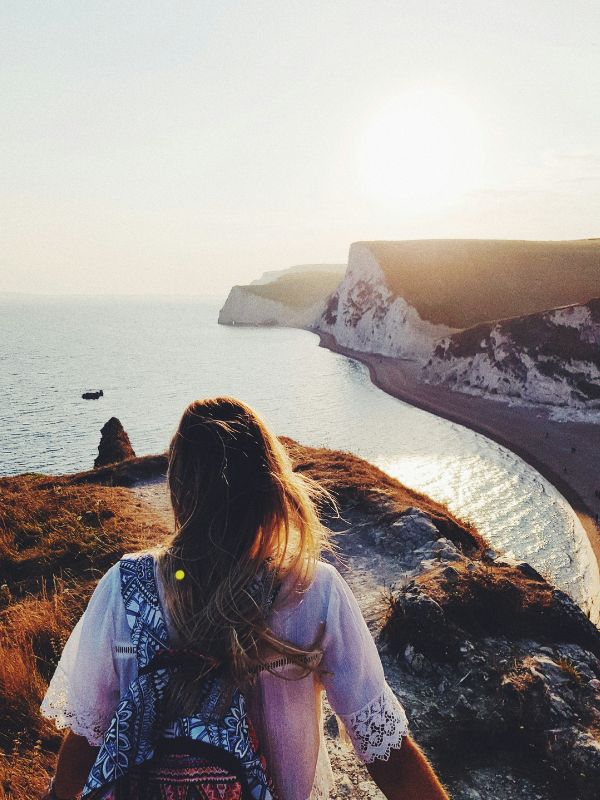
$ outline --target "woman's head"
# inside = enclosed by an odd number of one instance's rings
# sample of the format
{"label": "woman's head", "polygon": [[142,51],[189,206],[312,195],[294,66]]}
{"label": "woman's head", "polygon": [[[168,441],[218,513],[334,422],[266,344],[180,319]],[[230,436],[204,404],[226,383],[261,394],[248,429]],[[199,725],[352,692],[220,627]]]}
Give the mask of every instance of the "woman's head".
{"label": "woman's head", "polygon": [[248,675],[260,659],[261,645],[268,645],[281,652],[287,647],[269,634],[261,603],[251,589],[259,575],[279,582],[292,572],[298,583],[309,581],[322,548],[327,545],[326,531],[319,521],[316,504],[323,499],[332,500],[326,491],[305,476],[294,472],[286,449],[255,412],[243,402],[227,396],[192,402],[185,410],[170,446],[168,480],[175,521],[175,535],[161,562],[170,613],[183,645],[199,649],[210,658],[228,664],[238,682]]}
{"label": "woman's head", "polygon": [[[248,562],[261,562],[267,559],[306,557],[309,561],[318,557],[321,547],[321,530],[313,502],[315,495],[323,495],[313,483],[294,473],[285,448],[255,412],[242,401],[226,396],[192,402],[186,409],[170,445],[168,479],[171,500],[175,518],[176,548],[183,555],[195,556],[212,552],[215,565],[238,567]],[[300,543],[291,541],[292,525],[302,538]]]}

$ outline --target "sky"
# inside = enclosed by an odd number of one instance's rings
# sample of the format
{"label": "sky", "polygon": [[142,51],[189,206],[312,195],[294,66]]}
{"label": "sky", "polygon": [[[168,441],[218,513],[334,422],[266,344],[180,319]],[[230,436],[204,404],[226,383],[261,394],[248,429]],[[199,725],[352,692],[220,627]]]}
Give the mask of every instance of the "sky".
{"label": "sky", "polygon": [[600,2],[596,0],[314,0],[60,1],[3,0],[0,10],[1,159],[0,292],[135,294],[220,294],[267,271],[305,263],[345,262],[352,241],[373,239],[468,238],[568,239],[600,236]]}

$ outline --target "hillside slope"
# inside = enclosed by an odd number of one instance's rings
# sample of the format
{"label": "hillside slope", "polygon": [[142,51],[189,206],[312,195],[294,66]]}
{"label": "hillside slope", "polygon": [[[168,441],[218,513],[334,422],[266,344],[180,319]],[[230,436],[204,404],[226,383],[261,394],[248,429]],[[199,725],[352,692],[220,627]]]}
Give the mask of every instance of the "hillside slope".
{"label": "hillside slope", "polygon": [[357,243],[371,250],[382,272],[386,284],[394,296],[400,296],[415,309],[424,320],[457,328],[466,328],[482,322],[524,315],[574,303],[584,303],[600,294],[600,239],[567,241],[467,240],[452,239],[387,242],[380,241]]}
{"label": "hillside slope", "polygon": [[272,283],[282,277],[290,275],[298,275],[308,273],[325,273],[336,274],[339,280],[343,275],[346,268],[346,264],[302,264],[279,270],[273,270],[265,271],[260,278],[254,280],[248,285],[257,286]]}

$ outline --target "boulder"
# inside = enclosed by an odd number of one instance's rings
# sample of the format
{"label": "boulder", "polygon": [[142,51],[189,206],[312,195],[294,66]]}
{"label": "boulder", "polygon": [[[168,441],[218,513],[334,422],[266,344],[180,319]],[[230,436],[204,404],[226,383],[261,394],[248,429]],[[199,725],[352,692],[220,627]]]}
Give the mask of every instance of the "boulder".
{"label": "boulder", "polygon": [[93,463],[95,469],[123,461],[127,459],[135,457],[135,453],[132,447],[128,436],[121,423],[116,417],[111,417],[101,430],[101,439],[98,448],[98,455]]}
{"label": "boulder", "polygon": [[[416,703],[407,702],[409,717],[416,717],[421,745],[435,749],[446,747],[450,737],[461,754],[478,741],[486,748],[498,747],[511,762],[518,763],[520,753],[529,752],[533,758],[550,766],[545,779],[563,782],[578,800],[596,800],[600,795],[600,649],[597,630],[568,596],[541,581],[537,574],[523,568],[448,559],[449,563],[432,562],[431,567],[396,592],[381,635],[391,658],[395,657],[402,674],[397,683],[410,687]],[[463,800],[470,796],[461,790],[455,795]],[[547,797],[551,795],[514,795],[510,797]],[[497,797],[491,785],[486,797]],[[437,543],[444,554],[446,542]]]}
{"label": "boulder", "polygon": [[410,554],[417,549],[431,542],[439,539],[440,533],[428,514],[416,508],[409,507],[392,522],[385,526],[378,526],[371,534],[371,542],[389,554],[403,556]]}

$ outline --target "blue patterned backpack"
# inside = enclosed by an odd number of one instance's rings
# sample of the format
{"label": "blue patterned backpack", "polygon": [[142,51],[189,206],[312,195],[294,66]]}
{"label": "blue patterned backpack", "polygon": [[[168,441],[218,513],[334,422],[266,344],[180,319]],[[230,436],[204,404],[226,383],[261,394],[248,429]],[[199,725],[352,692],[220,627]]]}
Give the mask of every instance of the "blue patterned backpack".
{"label": "blue patterned backpack", "polygon": [[[170,676],[182,654],[171,650],[154,574],[153,555],[146,554],[138,557],[123,558],[120,563],[121,592],[138,664],[138,675],[119,702],[83,791],[82,798],[97,800],[275,800],[275,795],[247,711],[243,694],[238,689],[232,692],[217,670],[206,679],[195,716],[182,717],[165,725],[161,724],[162,707]],[[228,701],[223,711],[223,698]]]}

